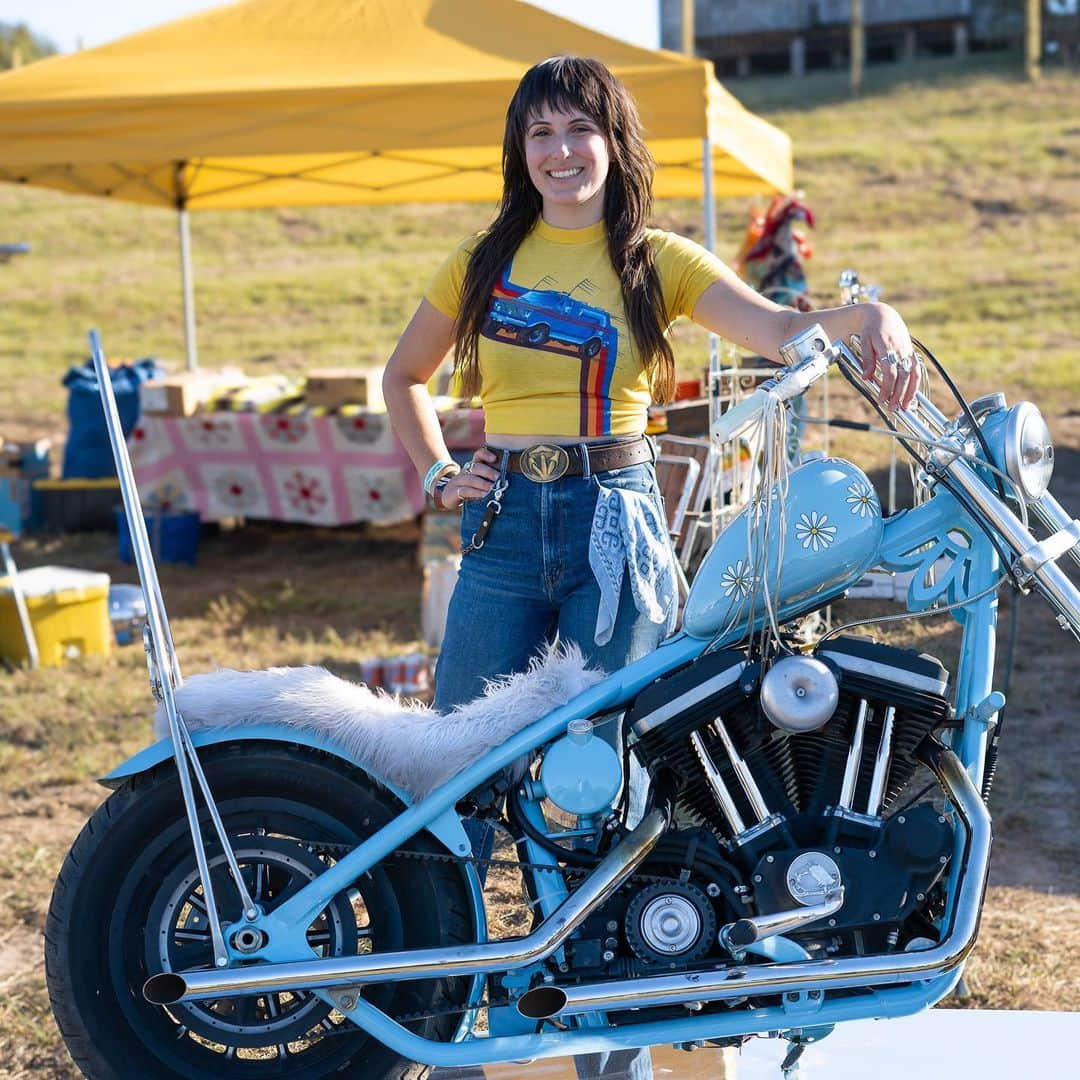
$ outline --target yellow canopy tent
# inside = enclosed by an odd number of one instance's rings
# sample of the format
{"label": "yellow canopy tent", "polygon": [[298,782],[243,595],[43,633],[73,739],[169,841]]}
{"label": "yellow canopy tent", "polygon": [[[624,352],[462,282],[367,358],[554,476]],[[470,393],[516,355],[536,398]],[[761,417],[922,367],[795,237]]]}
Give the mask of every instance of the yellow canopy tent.
{"label": "yellow canopy tent", "polygon": [[595,56],[611,67],[635,94],[657,164],[656,196],[705,196],[708,240],[712,240],[712,196],[791,190],[791,142],[785,134],[747,111],[715,81],[706,62],[627,44],[515,0],[242,0],[80,53],[52,58],[0,76],[0,180],[178,208],[179,212],[189,365],[194,365],[194,327],[187,212],[196,209],[430,201],[497,200],[501,187],[500,146],[506,106],[522,72],[535,61],[561,52]]}

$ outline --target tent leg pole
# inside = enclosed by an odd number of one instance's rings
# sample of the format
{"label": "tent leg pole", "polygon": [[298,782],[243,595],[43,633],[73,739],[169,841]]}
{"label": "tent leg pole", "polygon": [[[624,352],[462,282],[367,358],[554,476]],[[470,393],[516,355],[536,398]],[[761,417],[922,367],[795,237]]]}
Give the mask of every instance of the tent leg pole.
{"label": "tent leg pole", "polygon": [[182,207],[178,211],[178,227],[180,247],[183,302],[184,328],[187,370],[195,370],[198,366],[194,301],[193,269],[192,265],[189,214],[186,208]]}
{"label": "tent leg pole", "polygon": [[[715,254],[716,242],[716,225],[712,141],[706,135],[702,142],[704,220],[704,236],[706,249]],[[710,331],[709,338],[708,396],[710,432],[720,413],[721,361],[720,338]],[[710,488],[710,540],[714,542],[721,529],[720,507],[724,500],[721,484],[723,473],[723,447],[716,447],[716,454],[709,457],[714,464],[709,480]],[[732,488],[732,502],[736,498]],[[736,454],[738,446],[735,442]]]}
{"label": "tent leg pole", "polygon": [[[716,222],[712,142],[707,135],[703,140],[702,152],[703,160],[704,215],[705,215],[704,229],[705,247],[715,255],[716,243]],[[720,340],[717,335],[710,333],[709,340],[710,370],[715,370],[719,364]]]}

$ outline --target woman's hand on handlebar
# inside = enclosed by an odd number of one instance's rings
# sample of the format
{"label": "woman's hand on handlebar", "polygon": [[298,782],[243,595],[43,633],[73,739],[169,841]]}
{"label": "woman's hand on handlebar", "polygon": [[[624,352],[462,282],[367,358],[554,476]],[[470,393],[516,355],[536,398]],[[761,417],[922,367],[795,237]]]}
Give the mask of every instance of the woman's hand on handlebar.
{"label": "woman's hand on handlebar", "polygon": [[445,485],[441,494],[442,504],[448,509],[458,508],[466,501],[481,498],[488,494],[499,477],[499,472],[496,464],[499,456],[487,448],[481,447],[474,453],[471,461]]}
{"label": "woman's hand on handlebar", "polygon": [[881,404],[889,409],[907,409],[914,399],[920,383],[920,370],[909,332],[901,316],[889,305],[878,302],[857,305],[855,309],[864,315],[859,332],[861,347],[861,361],[864,378],[878,387],[878,397]]}

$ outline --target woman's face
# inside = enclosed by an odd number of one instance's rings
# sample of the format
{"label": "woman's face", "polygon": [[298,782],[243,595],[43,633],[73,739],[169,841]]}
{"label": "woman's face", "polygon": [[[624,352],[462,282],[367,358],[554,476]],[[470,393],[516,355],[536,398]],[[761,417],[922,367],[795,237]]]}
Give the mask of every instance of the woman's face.
{"label": "woman's face", "polygon": [[530,179],[543,199],[544,217],[552,224],[570,227],[601,221],[603,211],[603,191],[609,168],[609,152],[607,140],[599,124],[581,111],[561,112],[546,106],[531,115],[525,134],[525,156]]}

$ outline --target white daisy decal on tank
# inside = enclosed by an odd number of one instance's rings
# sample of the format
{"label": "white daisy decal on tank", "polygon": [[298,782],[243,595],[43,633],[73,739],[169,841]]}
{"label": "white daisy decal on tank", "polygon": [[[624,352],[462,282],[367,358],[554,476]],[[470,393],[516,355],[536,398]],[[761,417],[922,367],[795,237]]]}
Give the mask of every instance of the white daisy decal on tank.
{"label": "white daisy decal on tank", "polygon": [[740,560],[725,569],[721,576],[721,585],[725,596],[743,599],[749,596],[756,582],[756,578],[751,572],[751,567],[748,560]]}
{"label": "white daisy decal on tank", "polygon": [[876,504],[876,497],[871,487],[866,482],[856,481],[849,486],[847,490],[846,502],[849,506],[852,514],[858,517],[869,517],[873,515]]}
{"label": "white daisy decal on tank", "polygon": [[828,515],[811,511],[801,515],[795,527],[796,536],[804,548],[817,552],[827,549],[833,542],[838,528],[828,524]]}

